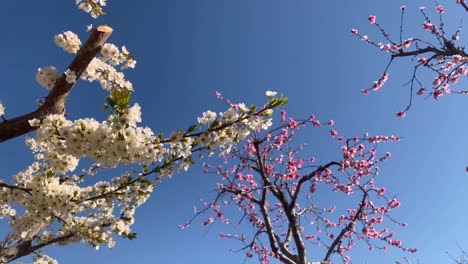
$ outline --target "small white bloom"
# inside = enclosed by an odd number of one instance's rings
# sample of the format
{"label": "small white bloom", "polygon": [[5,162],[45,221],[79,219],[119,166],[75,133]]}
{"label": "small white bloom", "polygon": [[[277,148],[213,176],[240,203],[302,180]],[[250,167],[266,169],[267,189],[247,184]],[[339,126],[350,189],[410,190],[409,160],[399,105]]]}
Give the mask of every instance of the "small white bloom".
{"label": "small white bloom", "polygon": [[49,90],[53,88],[57,79],[58,79],[59,75],[56,70],[56,68],[52,66],[47,66],[49,67],[39,68],[36,75],[36,80],[40,85]]}
{"label": "small white bloom", "polygon": [[122,54],[127,55],[129,55],[129,53],[126,47],[127,46],[122,46]]}
{"label": "small white bloom", "polygon": [[87,26],[87,28],[86,32],[88,32],[92,30],[93,26],[92,24],[91,24]]}
{"label": "small white bloom", "polygon": [[238,105],[240,110],[244,112],[250,111],[249,110],[244,103],[239,103]]}
{"label": "small white bloom", "polygon": [[228,122],[232,122],[236,121],[239,116],[236,109],[232,108],[231,108],[226,111],[226,112],[219,114]]}
{"label": "small white bloom", "polygon": [[62,48],[67,52],[76,54],[79,49],[81,44],[81,42],[77,35],[70,31],[67,31],[57,35],[54,37],[54,41],[56,45]]}
{"label": "small white bloom", "polygon": [[205,147],[209,145],[212,141],[212,137],[209,132],[203,132],[200,136],[200,141],[202,146]]}
{"label": "small white bloom", "polygon": [[70,70],[71,69],[67,69],[64,73],[66,75],[66,79],[67,83],[72,84],[70,83],[75,83],[76,81],[76,76],[75,72]]}
{"label": "small white bloom", "polygon": [[4,115],[5,108],[1,102],[0,104],[0,116],[3,115]]}
{"label": "small white bloom", "polygon": [[268,90],[267,92],[266,90],[266,95],[269,99],[270,98],[274,97],[277,93],[278,92]]}
{"label": "small white bloom", "polygon": [[208,110],[209,111],[203,112],[203,117],[201,117],[197,118],[198,123],[201,125],[205,125],[216,120],[216,113]]}
{"label": "small white bloom", "polygon": [[90,4],[86,3],[81,3],[79,6],[79,8],[88,13],[91,12],[92,8],[92,6]]}
{"label": "small white bloom", "polygon": [[129,125],[134,127],[138,123],[142,121],[141,116],[141,108],[138,103],[135,103],[133,106],[125,110],[124,118],[128,123]]}
{"label": "small white bloom", "polygon": [[28,121],[31,127],[39,127],[41,122],[40,121],[40,120],[35,118],[33,119],[32,119]]}

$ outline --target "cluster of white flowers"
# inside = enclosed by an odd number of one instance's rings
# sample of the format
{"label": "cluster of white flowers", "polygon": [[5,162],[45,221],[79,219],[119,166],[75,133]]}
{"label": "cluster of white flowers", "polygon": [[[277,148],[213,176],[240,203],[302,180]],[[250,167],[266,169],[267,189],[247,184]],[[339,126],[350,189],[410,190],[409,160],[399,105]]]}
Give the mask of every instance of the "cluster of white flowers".
{"label": "cluster of white flowers", "polygon": [[[222,155],[230,151],[232,144],[245,139],[251,132],[271,127],[271,108],[278,106],[272,103],[277,92],[266,92],[270,104],[256,114],[243,104],[231,104],[227,110],[219,113],[207,111],[197,119],[199,126],[193,125],[186,132],[178,130],[165,139],[162,135],[156,136],[150,128],[138,126],[141,120],[141,107],[136,103],[129,107],[132,85],[114,66],[121,65],[120,70],[135,67],[136,62],[124,45],[121,50],[112,44],[104,44],[99,57],[93,59],[81,76],[85,80],[99,82],[102,88],[110,92],[108,103],[113,109],[108,119],[100,122],[92,118],[69,120],[63,115],[50,115],[42,120],[34,119],[29,121],[30,125],[38,128],[34,138],[26,137],[26,142],[34,154],[36,161],[25,170],[14,175],[11,187],[2,182],[0,189],[0,218],[7,218],[12,229],[4,241],[13,241],[33,239],[39,244],[63,237],[68,237],[58,243],[62,245],[73,242],[84,242],[96,248],[103,244],[113,248],[115,243],[114,234],[132,238],[131,226],[134,222],[135,210],[147,200],[161,176],[170,176],[177,170],[187,170],[192,163],[193,150],[207,149],[211,154],[213,150],[220,149]],[[130,171],[113,178],[87,184],[86,179],[97,171],[113,168],[120,165],[131,165]],[[69,53],[76,53],[81,43],[76,35],[68,31],[55,36],[54,42]],[[39,68],[35,79],[47,89],[52,89],[60,76],[54,66]],[[101,7],[106,5],[106,0],[75,0],[79,7],[94,16],[103,14]],[[73,174],[82,158],[86,158],[94,162],[93,169],[85,170],[79,175]],[[34,264],[58,262],[44,255],[40,254],[34,257]],[[77,81],[76,73],[68,69],[64,73],[66,82],[71,84]],[[146,179],[151,172],[157,174],[156,182]],[[0,102],[0,115],[4,114],[4,107]]]}
{"label": "cluster of white flowers", "polygon": [[90,13],[93,18],[97,18],[100,15],[104,14],[103,10],[102,12],[102,6],[106,6],[106,1],[108,0],[75,0],[75,2],[79,9],[80,9],[88,13]]}
{"label": "cluster of white flowers", "polygon": [[75,54],[79,50],[81,43],[81,42],[77,35],[70,31],[67,31],[60,34],[59,34],[54,37],[54,43],[65,50],[66,52]]}
{"label": "cluster of white flowers", "polygon": [[66,77],[66,82],[70,84],[76,82],[76,77],[77,79],[75,72],[70,70],[71,69],[67,69],[64,73]]}
{"label": "cluster of white flowers", "polygon": [[90,81],[98,81],[103,89],[110,91],[110,90],[115,89],[133,90],[133,86],[131,82],[127,81],[123,73],[118,71],[111,65],[99,59],[94,58],[88,66],[81,76],[82,79]]}
{"label": "cluster of white flowers", "polygon": [[[95,247],[101,244],[106,244],[111,248],[115,243],[112,233],[129,236],[131,232],[130,227],[134,222],[134,215],[135,209],[145,202],[153,190],[153,184],[140,178],[133,179],[129,174],[114,178],[111,183],[102,181],[83,188],[77,186],[82,179],[78,176],[56,177],[51,176],[52,171],[47,165],[36,162],[26,170],[17,174],[14,178],[17,186],[24,188],[12,190],[5,188],[1,189],[2,197],[7,197],[12,202],[24,208],[22,215],[11,219],[10,224],[13,230],[8,236],[8,240],[29,239],[33,238],[39,243],[43,243],[67,234],[76,234],[69,240],[63,240],[62,244],[73,242],[85,241]],[[61,225],[51,226],[52,222],[57,222]],[[117,205],[121,207],[120,212],[116,212]]]}
{"label": "cluster of white flowers", "polygon": [[5,111],[5,109],[4,105],[0,102],[0,116],[4,115]]}
{"label": "cluster of white flowers", "polygon": [[57,71],[55,67],[51,66],[50,66],[42,68],[38,68],[36,75],[36,80],[40,85],[49,90],[53,88],[56,82],[56,81],[60,76]]}
{"label": "cluster of white flowers", "polygon": [[[15,188],[0,188],[0,215],[8,219],[12,231],[7,237],[8,242],[20,239],[35,239],[39,244],[71,234],[68,239],[60,242],[62,245],[73,242],[85,242],[97,249],[103,244],[113,248],[115,241],[114,234],[132,238],[131,226],[134,222],[134,211],[146,201],[154,189],[154,183],[144,177],[152,172],[164,176],[171,176],[175,170],[187,170],[192,163],[191,157],[193,150],[201,145],[209,150],[220,149],[222,154],[229,152],[232,144],[244,139],[253,130],[267,129],[272,123],[265,113],[271,110],[260,110],[261,115],[254,115],[242,104],[233,105],[219,115],[211,111],[207,111],[197,120],[205,129],[196,126],[186,132],[178,131],[172,133],[168,139],[153,135],[151,129],[137,126],[141,119],[141,108],[137,103],[120,113],[118,118],[113,117],[101,122],[89,118],[71,121],[60,115],[51,115],[42,120],[31,120],[30,125],[39,126],[34,139],[28,138],[27,143],[35,154],[37,161],[13,178]],[[86,185],[84,175],[66,175],[76,169],[79,160],[86,157],[92,159],[100,170],[124,164],[134,164],[141,168],[145,175],[132,170],[110,180],[96,182],[92,185]],[[22,208],[17,212],[8,206],[12,203]],[[85,170],[84,174],[91,175],[92,170]]]}
{"label": "cluster of white flowers", "polygon": [[[87,80],[91,82],[98,81],[103,89],[110,91],[117,89],[118,90],[133,91],[133,84],[126,79],[123,73],[115,69],[115,66],[121,65],[120,69],[134,68],[136,64],[136,60],[128,51],[124,45],[121,50],[113,44],[105,43],[101,50],[101,56],[93,59],[81,75],[81,79]],[[79,49],[81,42],[76,34],[69,31],[54,36],[54,42],[66,51],[70,53],[76,53]],[[36,74],[36,79],[39,84],[47,89],[52,89],[60,76],[54,66],[39,68]],[[71,84],[76,82],[77,77],[75,72],[68,69],[64,72],[66,82]],[[99,2],[88,1],[81,4],[88,4],[92,2],[96,4]]]}
{"label": "cluster of white flowers", "polygon": [[[8,216],[15,216],[16,214],[16,210],[10,207],[11,206],[5,203],[0,206],[0,219],[4,218]],[[7,201],[3,201],[1,202],[5,202]]]}
{"label": "cluster of white flowers", "polygon": [[136,127],[136,123],[141,121],[140,107],[136,104],[128,109],[122,117],[122,121],[128,124],[109,121],[99,122],[94,119],[89,118],[72,121],[68,120],[62,115],[51,115],[44,119],[41,126],[37,131],[36,138],[28,140],[32,150],[44,153],[44,157],[50,164],[54,172],[61,173],[68,171],[72,171],[76,168],[79,159],[86,157],[91,158],[107,167],[115,167],[121,164],[135,164],[148,165],[157,161],[161,161],[165,152],[164,148],[156,140],[150,128],[146,128]]}
{"label": "cluster of white flowers", "polygon": [[102,57],[100,57],[101,60],[105,62],[109,62],[111,65],[116,66],[122,64],[121,69],[122,70],[128,68],[135,68],[136,62],[133,57],[128,51],[125,46],[122,46],[122,51],[119,51],[118,47],[116,45],[109,43],[105,43],[107,44],[104,44],[101,51]]}
{"label": "cluster of white flowers", "polygon": [[42,255],[37,256],[33,256],[33,260],[34,260],[33,264],[58,264],[58,262],[54,259],[46,255],[40,254]]}

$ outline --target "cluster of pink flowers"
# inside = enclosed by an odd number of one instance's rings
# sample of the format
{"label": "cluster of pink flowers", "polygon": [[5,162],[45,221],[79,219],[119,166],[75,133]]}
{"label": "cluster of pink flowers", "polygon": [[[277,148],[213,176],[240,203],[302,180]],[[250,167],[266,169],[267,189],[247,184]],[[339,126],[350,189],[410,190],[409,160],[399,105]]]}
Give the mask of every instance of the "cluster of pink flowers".
{"label": "cluster of pink flowers", "polygon": [[[367,19],[369,23],[375,25],[378,29],[382,36],[388,43],[384,43],[373,41],[366,35],[361,35],[358,30],[352,29],[352,34],[357,36],[366,43],[390,54],[392,58],[386,67],[381,77],[373,83],[371,88],[362,89],[360,93],[367,94],[372,90],[375,91],[379,90],[388,79],[388,71],[393,61],[398,58],[408,57],[413,58],[416,62],[413,75],[409,85],[416,95],[420,95],[427,94],[432,95],[433,99],[438,100],[442,95],[451,93],[462,94],[468,94],[468,91],[463,90],[459,91],[453,91],[451,86],[457,83],[460,78],[468,75],[468,68],[465,66],[468,61],[462,48],[456,47],[454,42],[458,40],[461,28],[458,28],[450,38],[445,36],[444,24],[442,20],[442,16],[445,12],[445,8],[441,5],[436,5],[435,10],[441,19],[439,24],[434,23],[427,14],[425,6],[418,8],[425,19],[422,25],[423,30],[428,31],[436,37],[441,47],[439,48],[435,45],[431,45],[428,41],[417,39],[409,38],[402,40],[401,35],[399,41],[392,40],[387,32],[377,23],[375,15],[370,15]],[[422,67],[430,69],[431,72],[435,72],[436,76],[432,83],[432,89],[430,92],[418,79],[416,74]],[[396,113],[396,117],[405,117],[407,112],[411,106],[412,97],[410,97],[410,102],[405,109]],[[406,6],[401,6],[402,17],[402,24]],[[403,34],[403,24],[399,26]],[[464,1],[457,1],[458,4],[464,4]]]}
{"label": "cluster of pink flowers", "polygon": [[[340,239],[340,245],[336,250],[343,259],[350,259],[346,254],[357,241],[363,240],[374,248],[387,249],[387,246],[394,246],[408,252],[415,252],[415,249],[403,247],[401,243],[393,239],[394,233],[387,228],[376,228],[384,224],[396,223],[400,226],[407,226],[394,220],[385,221],[390,215],[391,210],[398,208],[400,204],[396,198],[389,199],[385,198],[386,189],[375,185],[375,180],[379,171],[378,164],[385,161],[392,155],[388,152],[378,157],[374,144],[391,141],[395,142],[399,141],[399,137],[381,135],[371,136],[367,133],[362,137],[356,136],[346,140],[337,138],[338,132],[333,128],[329,134],[338,142],[346,142],[341,146],[342,159],[328,163],[316,164],[316,158],[301,158],[298,152],[306,146],[302,145],[293,147],[292,140],[298,130],[307,127],[320,127],[320,121],[313,116],[303,121],[287,118],[286,112],[282,110],[279,126],[263,134],[256,133],[250,137],[242,148],[234,148],[230,155],[225,156],[224,166],[215,167],[205,164],[205,173],[213,173],[220,176],[220,180],[217,184],[218,194],[212,202],[204,202],[202,210],[196,210],[194,218],[209,213],[202,225],[206,226],[219,221],[223,223],[230,222],[223,207],[234,206],[244,214],[243,219],[257,230],[256,235],[248,239],[249,235],[243,234],[234,235],[224,232],[220,233],[220,237],[239,240],[248,246],[244,248],[248,258],[258,254],[261,263],[269,263],[269,258],[281,258],[283,252],[262,246],[260,237],[264,235],[273,243],[280,243],[270,237],[283,237],[292,232],[298,232],[303,239],[321,245],[329,245],[334,239]],[[356,208],[342,208],[340,204],[329,201],[334,204],[321,208],[314,198],[317,194],[328,190],[345,195],[348,201],[355,199]],[[293,216],[297,222],[310,224],[298,227],[294,230],[287,228]],[[336,123],[331,120],[324,124],[333,127]],[[192,223],[192,219],[180,227],[185,228]],[[380,203],[378,197],[383,198],[387,203]],[[294,210],[293,215],[288,215],[288,210]],[[340,235],[341,230],[345,230],[344,235]],[[301,196],[294,199],[300,192]]]}

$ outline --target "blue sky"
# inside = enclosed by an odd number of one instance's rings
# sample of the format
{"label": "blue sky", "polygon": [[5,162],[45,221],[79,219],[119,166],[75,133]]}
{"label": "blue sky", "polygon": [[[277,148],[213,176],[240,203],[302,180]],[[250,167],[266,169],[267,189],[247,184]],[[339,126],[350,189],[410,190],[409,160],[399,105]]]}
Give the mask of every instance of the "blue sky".
{"label": "blue sky", "polygon": [[[394,249],[387,252],[373,252],[357,247],[351,255],[354,263],[393,263],[406,255],[414,264],[449,263],[446,251],[455,255],[459,252],[456,242],[468,249],[466,222],[466,209],[468,178],[465,167],[468,163],[466,114],[468,107],[463,96],[443,96],[438,102],[416,98],[413,108],[404,119],[397,119],[394,114],[406,106],[409,90],[402,86],[410,77],[409,61],[396,63],[390,71],[390,79],[380,92],[364,96],[359,93],[379,77],[388,59],[381,53],[365,45],[349,33],[353,27],[371,36],[378,36],[378,31],[367,23],[367,16],[373,14],[393,35],[399,31],[399,6],[406,3],[408,32],[422,34],[420,28],[423,21],[417,7],[426,4],[431,11],[435,5],[432,1],[354,1],[206,0],[108,1],[107,16],[94,20],[76,9],[72,0],[48,0],[23,3],[8,1],[2,4],[0,19],[2,61],[0,68],[4,82],[0,98],[6,107],[7,118],[35,109],[35,100],[47,94],[34,80],[36,68],[51,65],[64,69],[72,57],[53,45],[53,35],[68,29],[80,34],[82,40],[86,40],[85,25],[109,24],[115,30],[109,41],[118,45],[125,45],[137,58],[137,69],[127,73],[135,88],[134,98],[142,107],[144,124],[156,131],[170,132],[179,128],[185,128],[207,109],[221,111],[225,107],[213,96],[216,89],[235,101],[262,104],[265,90],[275,90],[289,97],[289,102],[285,109],[291,114],[300,118],[314,114],[322,120],[334,119],[338,130],[348,136],[361,135],[367,130],[372,134],[394,134],[403,138],[401,142],[379,147],[392,152],[392,158],[382,165],[378,181],[392,194],[396,194],[403,206],[393,212],[396,218],[409,224],[407,228],[397,231],[405,246],[418,248],[418,254],[408,255]],[[55,247],[45,250],[62,263],[228,263],[242,263],[244,255],[229,252],[241,246],[234,242],[218,238],[219,226],[208,229],[195,225],[182,232],[177,227],[193,215],[191,209],[200,198],[213,194],[215,179],[201,173],[201,168],[194,167],[187,173],[179,174],[161,184],[147,203],[138,211],[134,228],[139,238],[133,241],[121,241],[111,250],[103,248],[99,251],[78,244],[63,248]],[[90,117],[103,118],[106,113],[100,109],[106,93],[96,86],[81,82],[75,87],[69,98],[67,109],[69,118]],[[32,156],[24,144],[23,137],[2,144],[0,166],[6,179],[23,169],[30,163]],[[338,147],[330,141],[326,144],[305,134],[301,139],[314,148],[316,156],[334,156]],[[452,1],[439,1],[446,7],[448,28],[454,29],[465,15]],[[315,252],[314,244],[308,250]]]}

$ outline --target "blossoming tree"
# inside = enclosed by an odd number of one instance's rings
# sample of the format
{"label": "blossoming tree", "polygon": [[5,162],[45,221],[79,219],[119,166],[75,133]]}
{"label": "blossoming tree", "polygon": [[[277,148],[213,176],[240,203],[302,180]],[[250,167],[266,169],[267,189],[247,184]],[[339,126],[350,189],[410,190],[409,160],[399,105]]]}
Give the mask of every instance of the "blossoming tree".
{"label": "blossoming tree", "polygon": [[[376,37],[370,37],[356,29],[351,29],[351,34],[357,36],[365,43],[378,49],[388,56],[389,60],[378,80],[374,81],[373,85],[369,88],[360,91],[364,94],[379,90],[389,78],[389,73],[394,62],[398,60],[409,60],[411,66],[407,84],[410,93],[408,105],[395,114],[399,117],[405,117],[406,113],[411,109],[414,96],[420,96],[438,101],[444,95],[454,94],[463,95],[468,94],[468,89],[453,88],[461,85],[462,78],[468,76],[468,56],[464,44],[461,44],[462,27],[463,19],[457,27],[448,27],[448,18],[454,19],[445,8],[451,4],[463,12],[468,12],[468,3],[464,0],[457,0],[446,3],[436,0],[434,5],[429,7],[420,6],[422,37],[405,36],[405,19],[407,8],[404,4],[400,9],[401,14],[399,33],[396,37],[390,34],[386,27],[379,23],[376,15],[370,15],[367,19],[369,23],[375,26],[380,34],[380,40]],[[449,255],[454,263],[466,263],[466,252],[459,246],[462,252],[461,257],[455,258]],[[431,79],[420,76],[428,73]]]}
{"label": "blossoming tree", "polygon": [[[0,180],[0,217],[12,230],[4,237],[0,247],[0,263],[7,263],[32,253],[35,263],[57,263],[54,259],[43,254],[40,250],[53,244],[85,243],[96,248],[101,245],[114,246],[116,235],[131,239],[136,236],[131,230],[136,209],[145,202],[161,178],[171,176],[177,170],[187,170],[194,161],[192,153],[206,151],[210,153],[220,149],[221,153],[228,153],[232,144],[245,139],[251,132],[267,128],[271,125],[270,117],[273,109],[284,104],[287,99],[270,96],[266,104],[259,108],[229,103],[227,110],[218,114],[208,111],[185,130],[179,129],[166,138],[161,134],[155,135],[151,128],[138,126],[141,121],[141,107],[130,99],[134,90],[131,82],[126,79],[122,71],[136,66],[135,59],[124,46],[120,48],[106,41],[113,31],[111,27],[104,25],[89,29],[90,35],[84,45],[77,35],[69,31],[58,34],[54,39],[55,44],[75,56],[69,66],[60,73],[54,66],[39,68],[35,79],[50,92],[35,111],[13,118],[9,118],[4,106],[0,103],[0,115],[4,118],[0,125],[0,141],[5,141],[36,130],[34,137],[26,137],[27,144],[36,157],[31,165],[11,178]],[[100,121],[90,118],[70,120],[65,116],[66,100],[75,84],[80,79],[97,83],[109,93],[105,103],[108,119]],[[105,0],[76,0],[77,6],[95,17],[104,14]],[[105,174],[109,169],[125,165],[126,172],[116,176],[90,180],[88,176]],[[83,159],[92,160],[92,165],[79,171],[79,162]]]}
{"label": "blossoming tree", "polygon": [[[379,170],[378,165],[390,157],[390,153],[378,154],[375,145],[385,142],[400,140],[394,136],[372,136],[367,133],[363,136],[344,139],[331,127],[330,134],[342,146],[336,150],[336,159],[327,161],[311,155],[304,156],[300,154],[312,147],[294,143],[293,138],[300,128],[321,126],[320,121],[313,116],[303,122],[286,117],[286,112],[281,110],[282,117],[277,128],[264,132],[255,132],[250,135],[245,145],[223,154],[224,162],[222,166],[212,166],[205,164],[207,173],[218,174],[217,194],[211,202],[204,202],[202,208],[195,210],[195,216],[180,228],[186,228],[198,217],[206,217],[202,224],[206,226],[220,222],[226,224],[233,222],[238,225],[245,224],[253,226],[254,232],[233,234],[221,232],[220,237],[238,240],[247,258],[257,257],[260,263],[270,263],[270,259],[278,259],[281,263],[296,264],[319,263],[309,261],[322,259],[322,263],[329,263],[334,255],[341,256],[343,263],[351,263],[348,253],[358,240],[364,243],[371,249],[385,249],[395,247],[410,252],[417,251],[403,246],[402,242],[395,237],[395,232],[388,228],[393,225],[406,226],[391,217],[391,210],[398,208],[400,204],[395,197],[387,196],[386,189],[376,183]],[[322,255],[310,254],[307,249],[318,245],[324,248]],[[235,219],[235,214],[231,217],[229,207],[234,207],[241,212],[240,219]],[[332,127],[335,122],[330,120],[327,125]],[[337,201],[346,201],[346,207]]]}
{"label": "blossoming tree", "polygon": [[[468,75],[468,70],[466,65],[468,61],[468,55],[465,50],[465,46],[459,46],[460,35],[462,27],[461,25],[457,28],[447,29],[446,22],[444,22],[445,8],[436,1],[436,5],[432,10],[424,6],[418,7],[422,17],[422,24],[421,29],[429,34],[428,38],[405,37],[404,24],[405,19],[406,5],[401,6],[401,21],[399,33],[396,37],[390,35],[386,29],[379,23],[375,15],[368,16],[368,22],[376,27],[381,35],[380,41],[361,33],[356,29],[352,29],[351,33],[359,37],[367,44],[376,48],[389,55],[390,59],[379,79],[375,81],[372,86],[361,91],[363,94],[367,94],[371,91],[376,91],[380,89],[388,79],[391,66],[395,60],[407,58],[411,60],[412,70],[407,84],[410,90],[409,101],[406,107],[395,114],[399,117],[404,117],[407,111],[411,108],[413,100],[413,95],[432,97],[435,101],[445,94],[468,94],[468,90],[453,90],[452,87],[459,82],[460,78],[464,77]],[[434,77],[430,83],[428,83],[420,78],[419,75],[425,69]],[[463,0],[455,0],[456,4],[465,11],[468,12],[468,4]]]}

